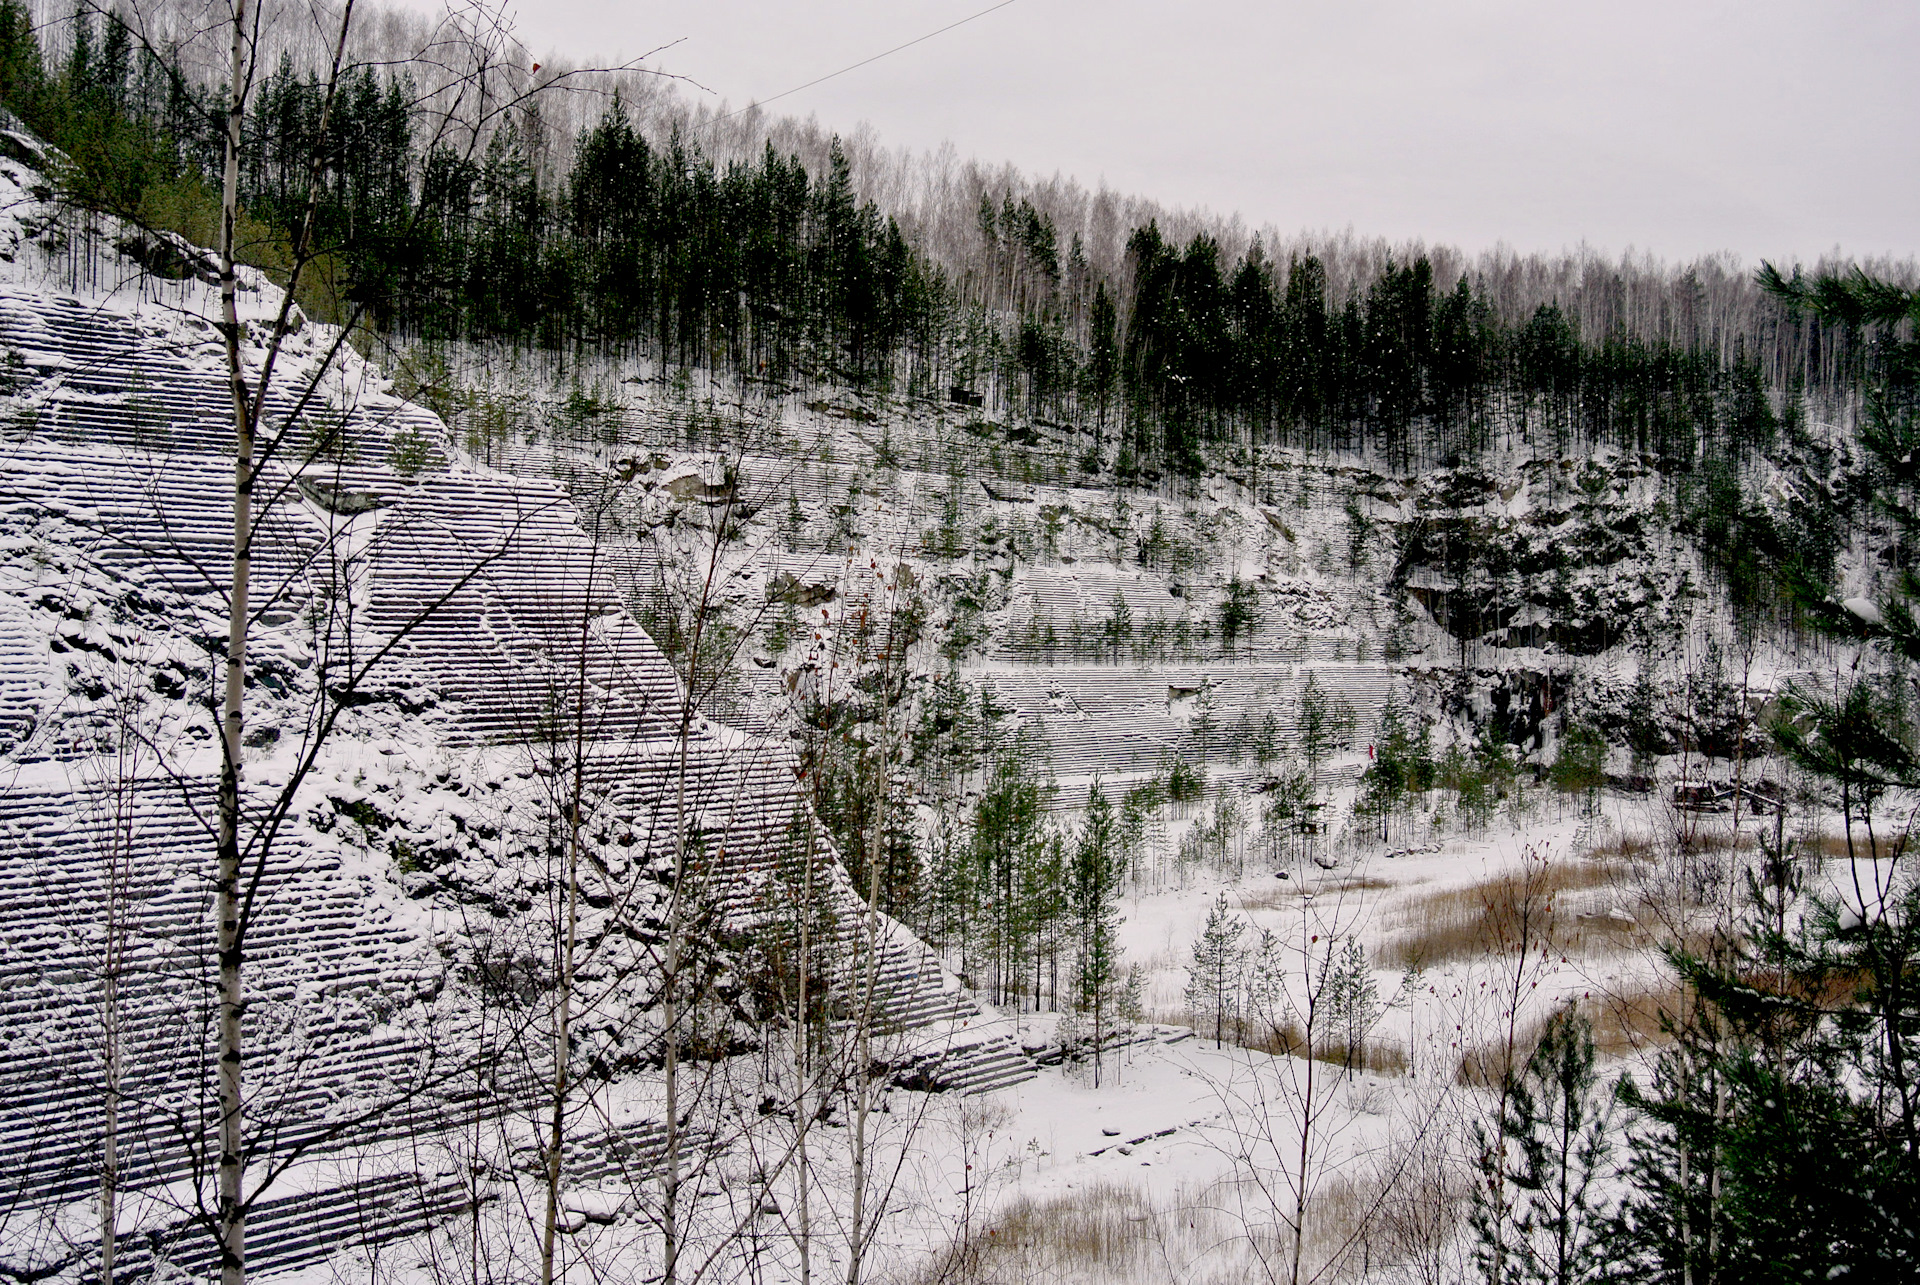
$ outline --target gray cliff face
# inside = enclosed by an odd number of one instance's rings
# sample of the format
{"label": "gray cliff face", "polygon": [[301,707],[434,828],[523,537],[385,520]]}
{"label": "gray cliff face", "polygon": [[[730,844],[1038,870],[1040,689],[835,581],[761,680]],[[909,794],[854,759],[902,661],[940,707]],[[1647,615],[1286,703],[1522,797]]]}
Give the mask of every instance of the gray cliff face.
{"label": "gray cliff face", "polygon": [[[1588,709],[1611,731],[1609,686],[1645,667],[1674,669],[1726,618],[1724,589],[1686,514],[1694,481],[1644,455],[1543,459],[1521,450],[1474,465],[1396,476],[1358,459],[1293,452],[1243,453],[1202,476],[1147,485],[1081,473],[1067,444],[1019,446],[947,409],[900,399],[864,399],[861,419],[835,404],[705,401],[629,383],[576,435],[534,429],[517,466],[559,477],[575,494],[617,492],[611,532],[642,596],[680,572],[723,527],[724,620],[748,642],[715,696],[727,716],[794,735],[875,718],[872,682],[842,682],[824,698],[820,659],[852,602],[869,602],[858,576],[891,577],[893,607],[912,623],[911,660],[890,678],[920,717],[928,684],[953,671],[1007,692],[1021,718],[1075,722],[1090,737],[1099,718],[1123,709],[1145,739],[1120,759],[1067,751],[1056,772],[1131,771],[1165,751],[1248,767],[1253,733],[1270,713],[1285,721],[1309,670],[1358,686],[1354,747],[1363,747],[1388,689],[1467,740],[1487,729],[1529,753],[1546,748],[1571,709]],[[1222,732],[1200,752],[1191,728],[1195,713]],[[528,425],[553,422],[536,398],[520,408]]]}

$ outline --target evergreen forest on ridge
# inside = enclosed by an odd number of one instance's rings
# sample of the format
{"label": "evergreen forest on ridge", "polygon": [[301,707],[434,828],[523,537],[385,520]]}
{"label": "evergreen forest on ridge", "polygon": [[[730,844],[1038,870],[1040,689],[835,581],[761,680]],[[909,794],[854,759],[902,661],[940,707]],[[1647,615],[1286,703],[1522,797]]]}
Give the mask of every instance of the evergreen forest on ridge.
{"label": "evergreen forest on ridge", "polygon": [[[1785,305],[1713,260],[1680,271],[1632,261],[1482,259],[1347,245],[1279,247],[1213,226],[1180,236],[1153,218],[1129,225],[1076,189],[1015,184],[886,208],[860,194],[837,136],[812,165],[772,142],[720,159],[692,118],[653,133],[619,94],[550,95],[579,121],[550,122],[537,77],[482,145],[426,128],[440,105],[420,97],[405,66],[350,72],[332,105],[325,141],[316,146],[326,85],[284,52],[252,96],[240,188],[250,255],[267,268],[285,261],[318,164],[309,309],[401,342],[480,341],[555,351],[637,352],[772,391],[847,386],[929,397],[981,397],[995,410],[1073,431],[1093,472],[1194,474],[1219,450],[1273,445],[1361,451],[1395,468],[1470,460],[1519,431],[1555,454],[1605,444],[1692,465],[1771,451],[1805,399],[1842,400],[1877,360],[1857,327]],[[117,15],[81,9],[68,50],[46,56],[16,0],[0,16],[0,101],[71,158],[73,189],[91,202],[162,230],[203,233],[212,218],[224,133],[221,86],[133,38]]]}

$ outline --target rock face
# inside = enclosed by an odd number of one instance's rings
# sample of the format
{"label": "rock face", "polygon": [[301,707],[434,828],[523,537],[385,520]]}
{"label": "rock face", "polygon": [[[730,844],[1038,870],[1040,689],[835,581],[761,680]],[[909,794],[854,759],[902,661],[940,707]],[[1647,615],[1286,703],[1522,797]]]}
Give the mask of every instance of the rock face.
{"label": "rock face", "polygon": [[[584,1066],[644,1099],[659,1059],[657,978],[679,836],[684,836],[683,919],[706,952],[702,1057],[753,1046],[771,1015],[760,973],[777,950],[796,872],[811,865],[828,938],[844,948],[823,983],[844,992],[865,916],[797,787],[788,748],[689,713],[673,667],[627,610],[636,572],[587,536],[581,510],[556,482],[462,467],[435,417],[392,396],[376,371],[352,361],[323,380],[318,404],[269,399],[269,414],[295,426],[260,482],[245,774],[256,816],[285,791],[284,823],[249,828],[248,1131],[256,1171],[288,1166],[253,1217],[254,1268],[271,1272],[400,1235],[499,1195],[528,1165],[505,1123],[530,1114],[552,1054],[489,1054],[502,1023],[533,1023],[555,982],[553,915],[571,881],[594,1018],[575,1034]],[[192,271],[175,285],[185,318],[117,297],[63,297],[23,278],[0,286],[0,347],[12,356],[0,480],[0,765],[9,780],[0,814],[0,1211],[0,1267],[23,1274],[77,1273],[92,1251],[57,1207],[99,1190],[109,1055],[116,1047],[122,1262],[207,1269],[212,1245],[191,1219],[210,1172],[213,708],[230,552],[232,472],[224,377]],[[1032,1074],[1032,1063],[910,933],[882,918],[875,967],[880,1057],[932,1086],[983,1087]],[[644,1112],[569,1152],[569,1172],[643,1172],[662,1146],[659,1119]],[[662,467],[654,504],[663,513],[724,509],[733,480]],[[293,377],[317,370],[325,342],[309,324],[288,354]],[[716,1115],[691,1125],[709,1147],[726,1142]],[[162,249],[145,243],[122,252],[149,266]],[[498,1141],[470,1145],[482,1118]]]}
{"label": "rock face", "polygon": [[1623,645],[1643,644],[1688,594],[1685,569],[1659,557],[1658,487],[1652,459],[1575,464],[1571,461],[1539,461],[1518,466],[1503,479],[1477,470],[1451,470],[1424,478],[1400,517],[1397,565],[1392,573],[1433,619],[1456,640],[1506,648],[1542,648],[1568,655],[1596,655]]}
{"label": "rock face", "polygon": [[[756,638],[750,661],[723,680],[718,698],[740,724],[805,739],[823,730],[866,727],[876,716],[870,675],[833,684],[822,657],[883,578],[917,630],[894,703],[913,727],[937,718],[940,684],[954,674],[1000,713],[999,736],[1034,725],[1071,807],[1096,774],[1115,790],[1168,771],[1170,763],[1206,764],[1210,789],[1253,787],[1298,746],[1301,703],[1310,685],[1336,704],[1338,734],[1322,765],[1336,783],[1356,775],[1389,698],[1437,725],[1441,746],[1490,734],[1545,762],[1571,710],[1590,722],[1622,675],[1663,660],[1714,605],[1703,563],[1676,525],[1673,486],[1651,458],[1610,453],[1575,461],[1496,453],[1484,464],[1393,477],[1345,457],[1277,451],[1202,477],[1151,484],[1085,476],[1074,451],[1018,450],[953,409],[904,398],[873,398],[867,415],[884,425],[888,452],[873,451],[841,409],[762,403],[712,388],[681,400],[644,393],[606,407],[589,443],[542,439],[523,464],[566,480],[577,500],[621,479],[620,565],[640,594],[689,560],[714,525],[691,520],[712,503],[673,499],[658,479],[723,478],[737,513],[720,609]],[[621,462],[645,458],[651,480]]]}

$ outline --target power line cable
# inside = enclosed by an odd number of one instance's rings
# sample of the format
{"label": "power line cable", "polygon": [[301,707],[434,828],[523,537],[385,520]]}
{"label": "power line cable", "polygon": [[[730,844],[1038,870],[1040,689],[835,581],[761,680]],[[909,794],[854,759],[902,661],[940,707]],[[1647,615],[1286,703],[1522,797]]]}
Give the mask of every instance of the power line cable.
{"label": "power line cable", "polygon": [[709,124],[716,124],[830,80],[917,45],[1013,4],[1017,0],[1001,0],[999,2],[931,32],[765,99],[750,103],[745,107],[715,118]]}

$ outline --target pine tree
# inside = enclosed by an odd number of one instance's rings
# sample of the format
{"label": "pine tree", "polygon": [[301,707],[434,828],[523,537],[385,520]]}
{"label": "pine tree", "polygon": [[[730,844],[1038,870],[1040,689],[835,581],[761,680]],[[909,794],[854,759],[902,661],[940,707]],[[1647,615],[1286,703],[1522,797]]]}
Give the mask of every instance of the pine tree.
{"label": "pine tree", "polygon": [[1374,976],[1363,946],[1358,940],[1349,938],[1339,959],[1328,972],[1322,1002],[1325,1006],[1326,1024],[1340,1039],[1343,1064],[1349,1071],[1364,1065],[1365,1042],[1382,1015],[1383,1008]]}
{"label": "pine tree", "polygon": [[1596,811],[1600,789],[1605,785],[1605,739],[1589,725],[1576,723],[1568,727],[1562,736],[1549,776],[1556,789],[1580,798],[1584,815],[1591,816]]}
{"label": "pine tree", "polygon": [[1746,881],[1747,913],[1740,930],[1703,957],[1675,950],[1670,957],[1693,996],[1685,1010],[1666,1019],[1673,1039],[1648,1086],[1622,1085],[1641,1118],[1627,1172],[1631,1188],[1614,1236],[1617,1267],[1635,1279],[1683,1285],[1749,1280],[1909,1280],[1920,1268],[1920,1177],[1898,1062],[1912,1056],[1920,1022],[1911,997],[1920,937],[1909,927],[1920,908],[1920,892],[1899,892],[1880,923],[1869,923],[1842,900],[1804,895],[1782,827]]}
{"label": "pine tree", "polygon": [[1245,952],[1240,943],[1247,928],[1246,921],[1230,912],[1223,892],[1211,908],[1202,934],[1192,947],[1185,998],[1190,1011],[1200,1023],[1211,1019],[1216,1047],[1222,1047],[1227,1026],[1239,1013]]}
{"label": "pine tree", "polygon": [[[1638,1278],[1695,1285],[1738,1280],[1911,1280],[1920,1271],[1920,886],[1886,877],[1887,860],[1905,854],[1910,827],[1881,828],[1885,800],[1920,788],[1920,731],[1913,723],[1920,638],[1914,605],[1920,582],[1900,568],[1878,596],[1836,601],[1805,561],[1787,560],[1778,571],[1806,621],[1863,652],[1834,690],[1790,690],[1772,731],[1785,757],[1839,798],[1847,849],[1836,896],[1804,895],[1780,824],[1747,886],[1748,910],[1741,928],[1698,954],[1675,950],[1671,960],[1692,993],[1688,1007],[1668,1020],[1675,1039],[1650,1088],[1630,1094],[1648,1122],[1635,1138],[1632,1184],[1617,1240]],[[1794,313],[1806,312],[1864,342],[1865,421],[1860,430],[1881,518],[1904,541],[1920,528],[1920,337],[1920,292],[1863,274],[1786,279],[1768,264],[1759,281]]]}
{"label": "pine tree", "polygon": [[1121,952],[1117,942],[1119,888],[1125,872],[1125,854],[1119,819],[1095,778],[1069,870],[1068,902],[1075,936],[1074,1007],[1079,1012],[1091,1012],[1093,1024],[1095,1087],[1099,1087],[1106,1027],[1116,1005],[1121,978]]}
{"label": "pine tree", "polygon": [[1123,593],[1117,587],[1109,606],[1109,615],[1100,622],[1102,638],[1109,648],[1111,658],[1115,664],[1122,658],[1123,650],[1130,644],[1134,632],[1131,609]]}
{"label": "pine tree", "polygon": [[0,0],[0,104],[24,116],[31,117],[44,84],[42,57],[31,14],[19,0]]}
{"label": "pine tree", "polygon": [[1310,670],[1301,690],[1296,728],[1309,779],[1316,779],[1325,760],[1344,745],[1354,729],[1354,714],[1351,706],[1344,698],[1329,695],[1319,683],[1316,675]]}
{"label": "pine tree", "polygon": [[1094,445],[1096,452],[1103,450],[1108,406],[1118,377],[1118,354],[1116,346],[1116,310],[1103,280],[1097,286],[1089,317],[1089,354],[1085,369],[1087,388],[1096,410]]}
{"label": "pine tree", "polygon": [[1219,608],[1219,625],[1223,648],[1231,653],[1238,639],[1244,634],[1251,646],[1253,631],[1259,620],[1258,593],[1254,585],[1242,580],[1237,573],[1230,578],[1226,594]]}
{"label": "pine tree", "polygon": [[1045,815],[1045,794],[1039,767],[1045,756],[1037,737],[1026,733],[1000,753],[974,811],[971,847],[973,870],[970,883],[980,896],[980,911],[974,922],[983,938],[972,948],[988,955],[998,1003],[1019,995],[1030,945],[1045,924],[1045,907],[1037,906],[1032,898],[1043,889],[1034,874],[1057,845]]}
{"label": "pine tree", "polygon": [[1567,1007],[1550,1018],[1522,1073],[1509,1076],[1497,1129],[1498,1144],[1478,1129],[1482,1172],[1471,1215],[1478,1267],[1489,1284],[1577,1285],[1606,1279],[1609,1268],[1607,1182],[1610,1177],[1615,1093],[1597,1082],[1591,1029],[1586,1020]]}
{"label": "pine tree", "polygon": [[1435,769],[1425,727],[1416,738],[1412,720],[1395,693],[1390,693],[1383,707],[1371,761],[1363,777],[1361,795],[1355,806],[1359,814],[1379,817],[1382,843],[1388,839],[1388,820],[1410,794],[1422,794],[1432,787]]}

